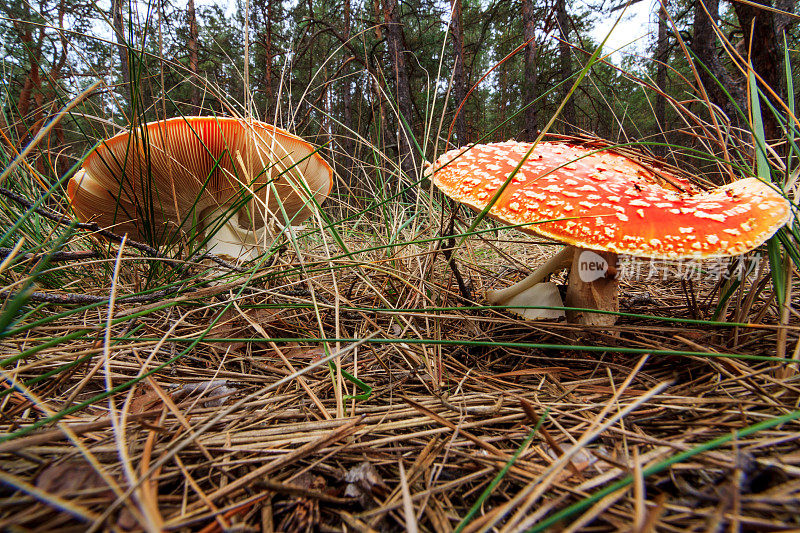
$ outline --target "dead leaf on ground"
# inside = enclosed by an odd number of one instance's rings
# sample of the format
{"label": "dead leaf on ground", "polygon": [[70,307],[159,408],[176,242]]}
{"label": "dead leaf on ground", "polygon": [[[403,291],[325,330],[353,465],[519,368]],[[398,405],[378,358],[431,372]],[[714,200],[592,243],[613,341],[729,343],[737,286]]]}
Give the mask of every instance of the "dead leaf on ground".
{"label": "dead leaf on ground", "polygon": [[237,390],[228,386],[228,380],[209,380],[200,382],[184,384],[172,392],[172,397],[178,399],[186,396],[200,394],[209,399],[202,402],[204,407],[216,407],[224,405]]}
{"label": "dead leaf on ground", "polygon": [[137,414],[160,409],[163,403],[157,392],[148,387],[148,388],[132,399],[127,410],[132,414]]}
{"label": "dead leaf on ground", "polygon": [[[606,469],[600,465],[606,465],[589,448],[582,448],[572,456],[571,461],[577,471],[581,472],[594,465],[597,472],[602,472]],[[548,445],[543,445],[543,451],[555,461],[562,455]],[[601,447],[597,450],[605,455],[605,450]],[[566,478],[573,474],[567,471]],[[564,446],[568,449],[568,445]]]}
{"label": "dead leaf on ground", "polygon": [[[81,458],[76,458],[49,465],[39,473],[34,483],[37,488],[47,493],[59,495],[65,497],[71,497],[87,493],[103,502],[109,503],[115,499],[114,493],[100,474],[96,471],[94,467]],[[126,531],[135,529],[139,524],[127,507],[123,507],[117,515],[116,525],[121,529]]]}
{"label": "dead leaf on ground", "polygon": [[99,491],[97,496],[111,497],[113,493],[101,476],[92,466],[82,459],[71,459],[66,461],[52,464],[47,467],[36,477],[35,486],[46,493],[73,495],[78,492],[93,491]]}
{"label": "dead leaf on ground", "polygon": [[347,484],[344,495],[345,497],[356,498],[366,508],[372,507],[376,498],[384,496],[390,492],[389,488],[385,483],[381,475],[370,462],[362,462],[362,463],[348,470],[344,477],[344,479]]}
{"label": "dead leaf on ground", "polygon": [[326,354],[324,348],[317,346],[305,346],[294,343],[289,343],[285,346],[280,347],[281,351],[287,359],[294,360],[300,360],[313,362],[325,357]]}
{"label": "dead leaf on ground", "polygon": [[[320,523],[320,513],[318,500],[301,496],[290,498],[286,504],[285,514],[279,525],[277,530],[289,533],[318,531]],[[316,492],[324,492],[327,486],[326,480],[321,476],[306,472],[293,480],[288,484]]]}

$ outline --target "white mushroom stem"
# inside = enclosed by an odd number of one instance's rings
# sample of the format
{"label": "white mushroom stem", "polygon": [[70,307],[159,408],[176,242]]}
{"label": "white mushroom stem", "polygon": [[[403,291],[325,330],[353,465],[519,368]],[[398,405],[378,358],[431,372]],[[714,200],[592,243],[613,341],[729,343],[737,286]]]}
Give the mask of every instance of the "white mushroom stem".
{"label": "white mushroom stem", "polygon": [[[259,248],[264,248],[272,241],[271,233],[266,225],[256,230],[252,230],[241,227],[238,222],[239,218],[237,212],[230,216],[229,208],[221,206],[205,216],[206,226],[206,231],[217,230],[209,236],[206,247],[209,252],[229,260],[247,260],[255,257]],[[220,222],[228,218],[226,222],[220,228]]]}
{"label": "white mushroom stem", "polygon": [[539,267],[530,275],[516,284],[504,289],[489,291],[487,293],[487,301],[492,305],[506,305],[511,299],[541,282],[550,274],[564,268],[568,267],[572,261],[575,248],[571,246],[565,246],[558,252],[549,258],[544,264]]}

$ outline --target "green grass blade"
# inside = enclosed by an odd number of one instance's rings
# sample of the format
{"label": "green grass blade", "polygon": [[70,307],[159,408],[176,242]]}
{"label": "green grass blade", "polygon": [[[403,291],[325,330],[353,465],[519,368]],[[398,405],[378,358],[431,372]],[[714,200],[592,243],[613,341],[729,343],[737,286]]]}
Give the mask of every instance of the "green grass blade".
{"label": "green grass blade", "polygon": [[547,408],[529,434],[502,469],[501,469],[484,490],[455,529],[453,533],[460,533],[469,523],[479,511],[482,506],[522,453],[530,444],[549,413],[549,408]]}

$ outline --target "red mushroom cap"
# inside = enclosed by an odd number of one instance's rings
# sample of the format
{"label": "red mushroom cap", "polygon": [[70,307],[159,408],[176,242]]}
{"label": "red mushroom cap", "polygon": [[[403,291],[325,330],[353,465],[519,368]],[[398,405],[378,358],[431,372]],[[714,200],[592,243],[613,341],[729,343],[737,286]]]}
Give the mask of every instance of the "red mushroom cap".
{"label": "red mushroom cap", "polygon": [[[688,181],[665,172],[656,173],[619,154],[560,143],[539,143],[488,213],[491,217],[510,224],[532,224],[519,229],[579,247],[645,257],[678,259],[720,257],[742,254],[760,245],[791,219],[790,203],[769,185],[755,178],[749,178],[709,191],[701,192]],[[444,194],[477,210],[483,210],[532,145],[510,141],[448,151],[434,163],[434,182]]]}
{"label": "red mushroom cap", "polygon": [[[116,226],[116,231],[139,235],[145,222],[153,226],[202,219],[202,213],[229,206],[246,207],[240,210],[239,220],[248,219],[247,225],[263,226],[264,205],[273,213],[279,213],[280,204],[295,225],[312,214],[313,206],[310,197],[321,203],[332,188],[332,170],[311,145],[299,137],[266,123],[253,120],[218,117],[177,117],[149,123],[136,130],[123,132],[101,143],[86,159],[81,170],[70,180],[67,188],[71,206],[82,220],[92,219],[102,226]],[[192,223],[183,227],[184,232],[190,230]]]}

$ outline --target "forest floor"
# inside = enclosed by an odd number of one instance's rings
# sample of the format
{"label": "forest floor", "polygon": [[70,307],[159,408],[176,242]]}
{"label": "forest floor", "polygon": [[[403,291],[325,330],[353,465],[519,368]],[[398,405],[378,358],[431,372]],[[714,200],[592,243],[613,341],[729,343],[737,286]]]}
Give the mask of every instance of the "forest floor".
{"label": "forest floor", "polygon": [[617,325],[595,330],[556,321],[528,323],[505,311],[482,307],[484,290],[505,286],[554,249],[529,243],[512,230],[469,238],[456,262],[475,299],[463,300],[434,234],[401,227],[394,243],[353,224],[343,234],[350,256],[318,237],[296,252],[289,246],[267,266],[204,283],[221,272],[198,264],[182,271],[179,292],[131,303],[125,299],[164,274],[165,263],[144,259],[135,251],[75,237],[71,247],[98,251],[94,259],[60,263],[61,288],[42,292],[67,298],[75,294],[99,296],[103,303],[27,303],[24,316],[2,339],[4,390],[1,400],[0,527],[14,531],[157,530],[200,531],[425,531],[620,530],[649,531],[786,530],[799,528],[800,452],[797,445],[800,387],[796,366],[773,360],[779,345],[790,357],[796,349],[797,316],[781,331],[766,268],[757,270],[737,288],[727,309],[728,325],[711,320],[721,289],[713,277],[690,280],[653,276],[621,282],[622,315]]}

